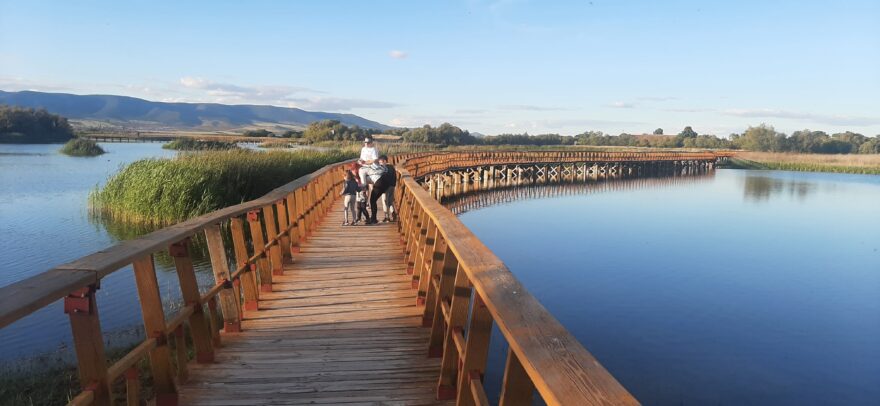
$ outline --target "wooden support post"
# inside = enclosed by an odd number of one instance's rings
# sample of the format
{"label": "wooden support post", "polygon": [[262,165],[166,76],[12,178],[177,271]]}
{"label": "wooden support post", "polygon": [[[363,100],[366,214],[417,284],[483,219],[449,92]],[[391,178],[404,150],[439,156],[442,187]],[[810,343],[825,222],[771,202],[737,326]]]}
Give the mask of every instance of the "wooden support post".
{"label": "wooden support post", "polygon": [[276,202],[275,205],[279,227],[279,234],[283,233],[279,245],[283,260],[287,260],[292,258],[292,254],[290,249],[291,243],[290,234],[288,230],[290,223],[288,219],[288,212],[285,203],[283,199]]}
{"label": "wooden support post", "polygon": [[[268,205],[262,208],[263,217],[265,221],[265,226],[267,234],[267,244],[277,238],[279,234],[274,211],[273,205]],[[271,264],[272,275],[283,275],[283,262],[280,243],[277,241],[269,247],[269,256]]]}
{"label": "wooden support post", "polygon": [[221,338],[219,332],[221,327],[218,325],[217,302],[216,296],[213,296],[208,299],[208,310],[209,324],[212,335],[213,343],[214,347],[217,348],[222,347]]}
{"label": "wooden support post", "polygon": [[178,397],[175,385],[172,378],[170,362],[170,351],[165,333],[166,324],[152,255],[148,255],[133,262],[134,274],[138,291],[146,336],[157,339],[157,347],[150,351],[149,356],[157,405],[176,405]]}
{"label": "wooden support post", "polygon": [[[241,218],[237,217],[230,218],[230,226],[235,254],[237,269],[246,266],[249,258],[244,232],[243,222]],[[244,311],[255,311],[258,307],[257,303],[259,294],[257,286],[256,272],[252,270],[244,272],[240,275],[241,285],[243,291],[244,301]],[[251,265],[253,269],[256,265]]]}
{"label": "wooden support post", "polygon": [[110,388],[107,379],[107,364],[102,333],[96,300],[96,285],[92,285],[71,293],[64,299],[64,311],[68,314],[72,332],[72,336],[77,358],[78,374],[80,385],[83,391],[90,390],[94,393],[94,405],[108,405],[112,404]]}
{"label": "wooden support post", "polygon": [[137,366],[132,366],[126,370],[125,374],[126,388],[126,402],[127,406],[140,406],[140,381],[139,372]]}
{"label": "wooden support post", "polygon": [[428,351],[429,357],[441,357],[443,354],[443,344],[446,322],[443,311],[443,306],[451,303],[458,263],[450,248],[442,241],[443,254],[442,257],[437,263],[441,269],[439,277],[439,290],[433,296],[429,290],[429,293],[425,311],[423,318],[423,322],[431,317],[431,333],[428,345]]}
{"label": "wooden support post", "polygon": [[247,217],[251,232],[252,243],[254,248],[254,254],[263,252],[261,256],[257,261],[257,266],[259,278],[260,292],[272,292],[272,274],[268,259],[269,253],[265,251],[265,242],[263,234],[263,229],[262,222],[260,218],[259,211],[254,210],[247,213]]}
{"label": "wooden support post", "polygon": [[464,353],[462,357],[462,369],[460,373],[456,405],[462,405],[466,406],[474,404],[470,386],[482,381],[470,379],[473,374],[484,374],[488,354],[488,350],[492,325],[492,317],[478,292],[474,291],[474,302],[471,307],[470,322],[467,331],[467,339]]}
{"label": "wooden support post", "polygon": [[[413,288],[417,287],[417,282],[420,275],[421,265],[419,264],[420,256],[423,252],[427,233],[429,218],[426,212],[420,208],[419,220],[414,229],[413,242],[407,263],[412,267],[412,274]],[[407,272],[410,272],[409,267]]]}
{"label": "wooden support post", "polygon": [[240,296],[237,295],[231,280],[226,253],[219,225],[213,225],[205,228],[205,233],[208,245],[209,252],[211,259],[212,269],[217,283],[223,283],[224,287],[218,294],[224,321],[224,328],[227,333],[232,333],[241,332],[240,300]]}
{"label": "wooden support post", "polygon": [[429,218],[423,247],[418,253],[420,257],[418,260],[417,269],[414,275],[419,274],[417,297],[417,306],[425,305],[427,296],[428,289],[431,284],[434,273],[432,271],[436,248],[437,241],[440,234],[433,221]]}
{"label": "wooden support post", "polygon": [[297,214],[295,218],[297,225],[299,239],[297,248],[299,248],[303,242],[307,239],[305,220],[306,207],[304,197],[304,192],[303,188],[297,188],[294,192],[296,212]]}
{"label": "wooden support post", "polygon": [[175,337],[175,344],[177,367],[177,383],[180,384],[185,383],[189,378],[187,365],[188,361],[186,342],[183,325],[181,324],[176,328],[174,333]]}
{"label": "wooden support post", "polygon": [[502,390],[500,399],[499,406],[528,406],[532,404],[532,399],[535,389],[534,385],[512,349],[508,349],[508,353],[502,386]]}
{"label": "wooden support post", "polygon": [[437,391],[437,400],[449,400],[457,397],[456,386],[458,379],[459,361],[464,354],[459,354],[458,347],[455,343],[455,335],[461,333],[467,320],[471,294],[470,283],[465,272],[459,264],[456,268],[449,313],[443,343],[443,354],[441,364],[441,368]]}
{"label": "wooden support post", "polygon": [[209,327],[206,320],[192,261],[189,251],[190,239],[186,239],[170,246],[169,252],[174,260],[183,300],[187,307],[193,307],[193,312],[189,318],[190,331],[192,336],[196,354],[196,362],[201,363],[210,363],[214,361],[214,356]]}
{"label": "wooden support post", "polygon": [[295,193],[290,193],[286,198],[287,216],[288,224],[293,226],[288,230],[288,244],[287,249],[289,253],[291,260],[294,260],[293,255],[300,252],[299,243],[299,232],[297,216],[295,196]]}

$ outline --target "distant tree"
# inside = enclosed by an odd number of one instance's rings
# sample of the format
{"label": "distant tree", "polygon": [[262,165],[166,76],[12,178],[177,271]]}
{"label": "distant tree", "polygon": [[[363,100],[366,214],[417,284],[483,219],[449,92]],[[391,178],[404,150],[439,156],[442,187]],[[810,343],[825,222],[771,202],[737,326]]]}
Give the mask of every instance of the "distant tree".
{"label": "distant tree", "polygon": [[249,137],[269,137],[274,136],[274,133],[269,131],[265,129],[260,129],[256,130],[248,130],[244,131],[243,135]]}
{"label": "distant tree", "polygon": [[662,128],[658,128],[653,131],[654,136],[655,135],[663,135],[663,130]]}
{"label": "distant tree", "polygon": [[22,108],[0,105],[0,143],[52,143],[65,142],[75,137],[74,132],[66,118],[49,113],[44,109],[36,109]]}
{"label": "distant tree", "polygon": [[873,138],[868,139],[868,140],[861,144],[858,152],[861,154],[880,154],[880,135],[878,135]]}
{"label": "distant tree", "polygon": [[403,139],[408,142],[427,143],[445,145],[468,145],[477,143],[477,139],[467,131],[448,123],[444,123],[437,127],[432,127],[426,124],[423,127],[410,129],[402,134]]}
{"label": "distant tree", "polygon": [[749,127],[737,140],[737,146],[744,149],[755,151],[767,151],[778,152],[784,150],[783,146],[785,141],[785,134],[779,133],[771,126],[764,124],[754,127]]}
{"label": "distant tree", "polygon": [[282,132],[282,137],[289,138],[302,138],[304,134],[304,131],[292,130],[288,130],[283,133]]}
{"label": "distant tree", "polygon": [[699,134],[693,130],[691,126],[686,126],[679,134],[680,137],[685,138],[696,138]]}

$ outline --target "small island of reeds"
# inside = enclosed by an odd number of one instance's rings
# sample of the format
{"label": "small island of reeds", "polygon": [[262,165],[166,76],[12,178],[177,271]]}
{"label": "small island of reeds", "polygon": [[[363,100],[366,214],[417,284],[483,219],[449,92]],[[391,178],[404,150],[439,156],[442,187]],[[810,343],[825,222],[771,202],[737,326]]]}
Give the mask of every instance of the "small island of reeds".
{"label": "small island of reeds", "polygon": [[95,141],[84,138],[75,138],[64,144],[64,145],[60,150],[61,153],[71,156],[78,157],[91,157],[104,154],[106,151],[98,145]]}
{"label": "small island of reeds", "polygon": [[304,150],[290,151],[279,150],[259,151],[237,149],[226,151],[210,151],[193,154],[186,154],[170,159],[147,159],[136,161],[126,166],[110,178],[104,187],[93,191],[89,199],[91,208],[95,213],[125,222],[161,225],[180,221],[225,207],[257,198],[275,188],[327,165],[357,156],[356,152],[335,150],[325,151]]}

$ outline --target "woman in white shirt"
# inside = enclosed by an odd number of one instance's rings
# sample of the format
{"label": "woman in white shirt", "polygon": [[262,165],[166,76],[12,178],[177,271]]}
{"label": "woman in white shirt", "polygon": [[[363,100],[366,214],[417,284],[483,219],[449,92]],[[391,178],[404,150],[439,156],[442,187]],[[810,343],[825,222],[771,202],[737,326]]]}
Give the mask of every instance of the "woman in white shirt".
{"label": "woman in white shirt", "polygon": [[372,138],[366,137],[364,140],[364,146],[361,151],[359,161],[358,161],[361,166],[358,173],[362,185],[367,185],[369,168],[368,166],[373,164],[378,160],[379,154],[378,150],[374,145]]}

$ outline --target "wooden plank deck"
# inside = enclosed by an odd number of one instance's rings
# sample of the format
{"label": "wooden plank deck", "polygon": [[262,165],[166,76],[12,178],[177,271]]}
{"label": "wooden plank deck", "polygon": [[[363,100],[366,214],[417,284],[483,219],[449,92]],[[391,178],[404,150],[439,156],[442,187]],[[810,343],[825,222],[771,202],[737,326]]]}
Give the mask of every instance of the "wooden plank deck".
{"label": "wooden plank deck", "polygon": [[440,359],[427,357],[428,329],[421,327],[422,310],[416,306],[415,294],[406,269],[395,223],[383,223],[373,226],[342,227],[341,202],[337,202],[310,239],[303,245],[295,263],[285,265],[285,274],[274,278],[273,292],[261,294],[258,311],[246,312],[242,333],[223,335],[223,346],[215,354],[215,363],[204,365],[191,364],[189,381],[179,387],[181,405],[343,404],[350,405],[402,404],[413,405],[446,404],[435,400],[435,390],[439,374]]}

